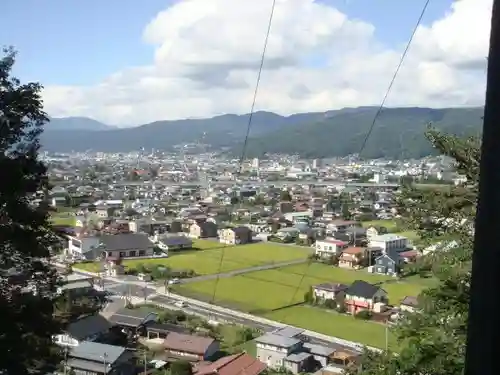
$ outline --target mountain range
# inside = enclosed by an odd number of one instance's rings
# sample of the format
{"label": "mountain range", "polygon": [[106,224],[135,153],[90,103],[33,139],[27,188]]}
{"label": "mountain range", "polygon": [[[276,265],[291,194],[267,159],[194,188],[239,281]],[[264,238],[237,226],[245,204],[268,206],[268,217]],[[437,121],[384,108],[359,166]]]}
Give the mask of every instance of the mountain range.
{"label": "mountain range", "polygon": [[[250,115],[227,114],[205,119],[191,119],[168,121],[159,121],[130,128],[116,128],[91,119],[78,117],[51,119],[42,136],[41,143],[45,150],[57,152],[83,151],[90,150],[110,152],[122,152],[138,150],[142,147],[149,149],[170,150],[174,144],[202,141],[216,149],[226,148],[229,154],[241,155],[244,140]],[[304,157],[315,158],[342,156],[359,152],[364,139],[373,121],[377,108],[373,107],[359,107],[321,112],[305,113],[283,116],[270,112],[256,112],[253,116],[246,152],[246,157],[258,157],[268,153],[280,153],[297,154]],[[430,144],[425,140],[424,133],[426,125],[431,123],[438,129],[460,135],[474,135],[480,132],[482,121],[483,108],[450,108],[438,109],[413,107],[411,108],[384,108],[377,120],[361,156],[370,158],[383,157],[401,158],[420,157],[433,153]]]}

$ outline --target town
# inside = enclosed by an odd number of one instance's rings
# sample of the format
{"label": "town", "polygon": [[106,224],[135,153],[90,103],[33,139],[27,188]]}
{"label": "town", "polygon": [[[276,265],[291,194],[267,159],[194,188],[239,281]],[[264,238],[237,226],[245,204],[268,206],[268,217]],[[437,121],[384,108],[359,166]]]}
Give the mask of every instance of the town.
{"label": "town", "polygon": [[107,373],[114,369],[127,373],[138,366],[151,374],[173,366],[187,366],[192,374],[212,374],[224,369],[226,374],[299,373],[338,373],[349,366],[356,365],[364,346],[377,350],[395,348],[390,327],[407,311],[417,311],[419,293],[434,282],[423,266],[426,256],[438,248],[438,244],[428,244],[421,240],[418,233],[407,229],[397,210],[397,196],[406,183],[424,189],[445,189],[464,181],[441,156],[405,161],[377,160],[361,162],[354,157],[325,160],[305,160],[279,155],[245,161],[240,168],[236,161],[199,151],[200,144],[180,146],[182,153],[168,154],[156,151],[125,154],[44,155],[53,190],[33,196],[32,205],[48,204],[53,225],[61,237],[61,246],[51,260],[65,277],[64,292],[81,297],[102,293],[106,299],[99,312],[74,318],[56,341],[68,349],[64,367],[75,372]]}

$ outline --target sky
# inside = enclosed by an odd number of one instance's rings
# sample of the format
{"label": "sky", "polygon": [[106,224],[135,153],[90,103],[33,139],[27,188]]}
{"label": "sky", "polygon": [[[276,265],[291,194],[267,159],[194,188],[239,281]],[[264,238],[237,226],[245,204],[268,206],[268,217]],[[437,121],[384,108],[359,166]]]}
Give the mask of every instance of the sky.
{"label": "sky", "polygon": [[[157,120],[212,116],[224,113],[249,113],[256,81],[272,0],[105,0],[68,1],[54,0],[0,0],[0,43],[14,46],[19,53],[14,72],[22,81],[38,81],[44,85],[43,95],[46,111],[52,116],[87,116],[109,124],[124,126],[136,125]],[[257,100],[257,109],[284,114],[380,104],[401,54],[426,0],[277,0],[263,74]],[[429,106],[434,107],[480,105],[484,99],[485,67],[489,34],[489,22],[492,0],[431,0],[388,102],[388,106]]]}

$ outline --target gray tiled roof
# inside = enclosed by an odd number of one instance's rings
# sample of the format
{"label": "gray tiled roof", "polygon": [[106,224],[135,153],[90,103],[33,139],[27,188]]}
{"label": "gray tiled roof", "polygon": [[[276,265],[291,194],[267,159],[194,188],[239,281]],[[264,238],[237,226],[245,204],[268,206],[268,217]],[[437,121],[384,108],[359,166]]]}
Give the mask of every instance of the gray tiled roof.
{"label": "gray tiled roof", "polygon": [[279,347],[286,348],[293,346],[301,342],[301,340],[294,338],[285,337],[283,336],[270,333],[269,333],[254,339],[258,343],[266,344]]}
{"label": "gray tiled roof", "polygon": [[110,251],[133,250],[145,250],[153,246],[147,235],[143,234],[129,233],[124,234],[106,235],[100,237],[100,241],[104,246],[106,250]]}
{"label": "gray tiled roof", "polygon": [[294,353],[289,355],[284,359],[287,361],[295,363],[298,363],[302,362],[311,356],[311,354],[306,352],[301,352],[299,353]]}
{"label": "gray tiled roof", "polygon": [[313,355],[328,356],[335,352],[335,349],[326,346],[313,344],[309,343],[305,343],[303,346],[304,349]]}
{"label": "gray tiled roof", "polygon": [[69,355],[71,359],[77,359],[90,361],[97,362],[104,362],[104,360],[111,365],[116,362],[121,355],[126,351],[126,348],[120,346],[116,346],[88,341],[84,341],[77,346],[72,349]]}
{"label": "gray tiled roof", "polygon": [[104,332],[111,328],[112,324],[108,322],[105,318],[100,315],[93,315],[80,319],[73,323],[69,324],[66,330],[71,336],[79,341],[99,333]]}

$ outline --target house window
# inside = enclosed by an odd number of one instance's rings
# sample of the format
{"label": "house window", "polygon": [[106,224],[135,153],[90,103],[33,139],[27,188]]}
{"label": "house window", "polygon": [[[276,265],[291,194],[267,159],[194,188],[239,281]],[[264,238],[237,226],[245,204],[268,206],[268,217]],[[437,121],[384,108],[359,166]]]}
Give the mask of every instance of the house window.
{"label": "house window", "polygon": [[129,254],[130,257],[135,257],[136,255],[136,251],[130,251]]}
{"label": "house window", "polygon": [[379,265],[382,265],[383,264],[383,260],[381,259],[379,259],[378,262]]}
{"label": "house window", "polygon": [[126,252],[119,252],[119,255],[121,258],[126,257]]}
{"label": "house window", "polygon": [[140,250],[139,252],[139,256],[145,256],[145,250]]}

